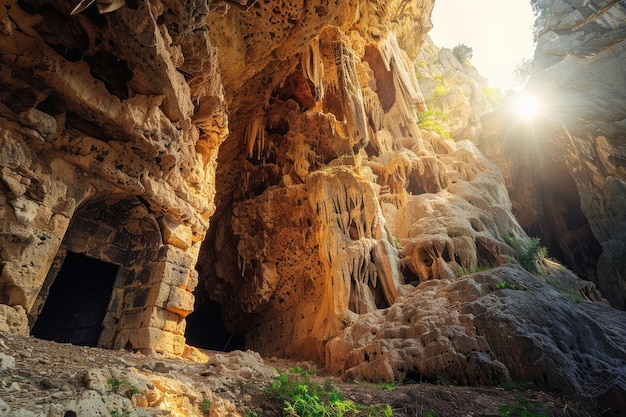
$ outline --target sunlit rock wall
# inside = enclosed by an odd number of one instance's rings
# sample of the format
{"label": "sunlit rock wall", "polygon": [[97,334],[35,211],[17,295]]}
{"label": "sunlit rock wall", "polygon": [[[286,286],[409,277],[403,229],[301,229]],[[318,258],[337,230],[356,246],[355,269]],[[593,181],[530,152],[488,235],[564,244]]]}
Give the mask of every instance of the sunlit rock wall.
{"label": "sunlit rock wall", "polygon": [[[363,315],[393,306],[404,283],[456,278],[469,272],[515,261],[516,253],[505,241],[504,235],[525,244],[526,236],[511,214],[511,206],[499,172],[469,141],[456,143],[434,131],[419,129],[420,115],[428,110],[414,66],[420,44],[430,26],[431,2],[345,3],[315,10],[328,26],[311,25],[306,7],[293,4],[281,13],[262,4],[252,6],[248,13],[232,8],[221,18],[208,16],[214,41],[224,49],[220,63],[231,113],[229,120],[230,135],[219,150],[217,177],[216,211],[198,262],[202,289],[223,306],[224,320],[230,331],[246,334],[246,346],[265,354],[315,360],[325,363],[325,342]],[[275,31],[258,25],[269,19]],[[277,14],[295,19],[278,19]],[[281,45],[289,45],[290,55]]]}
{"label": "sunlit rock wall", "polygon": [[215,51],[210,43],[205,22],[209,10],[205,2],[145,2],[100,16],[94,6],[72,17],[73,1],[7,1],[0,2],[0,220],[0,301],[35,323],[67,252],[75,252],[120,266],[97,345],[179,355],[184,353],[185,316],[193,310],[193,291],[198,279],[193,266],[213,210],[215,160],[218,146],[228,133]]}
{"label": "sunlit rock wall", "polygon": [[[499,104],[500,93],[496,90],[489,87],[485,78],[480,75],[469,59],[460,62],[451,50],[447,48],[439,48],[427,37],[415,61],[415,66],[419,82],[429,110],[428,117],[441,130],[448,133],[456,140],[470,140],[477,143],[482,127],[480,117],[485,114],[493,111],[493,106]],[[422,129],[429,128],[428,123],[422,123]]]}
{"label": "sunlit rock wall", "polygon": [[553,255],[565,262],[584,278],[595,282],[604,296],[617,308],[626,309],[626,282],[624,278],[626,251],[626,204],[624,198],[626,174],[626,107],[625,44],[626,32],[626,6],[623,1],[580,1],[549,0],[541,2],[538,38],[530,82],[525,89],[537,95],[543,104],[540,117],[526,122],[496,115],[486,122],[491,125],[484,133],[486,140],[480,145],[488,156],[498,161],[507,182],[516,215],[524,228],[534,235],[541,236]]}

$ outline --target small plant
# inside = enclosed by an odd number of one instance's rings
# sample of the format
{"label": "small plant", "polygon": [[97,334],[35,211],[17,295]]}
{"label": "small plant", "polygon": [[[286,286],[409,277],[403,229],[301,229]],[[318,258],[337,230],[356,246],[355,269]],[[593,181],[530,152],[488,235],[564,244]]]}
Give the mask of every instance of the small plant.
{"label": "small plant", "polygon": [[258,417],[259,415],[257,411],[251,410],[247,408],[245,408],[244,413],[245,413],[245,417]]}
{"label": "small plant", "polygon": [[205,415],[209,415],[210,410],[212,402],[208,399],[204,398],[200,405],[200,411]]}
{"label": "small plant", "polygon": [[436,414],[434,410],[428,410],[424,416],[425,417],[436,417]]}
{"label": "small plant", "polygon": [[396,249],[400,249],[399,250],[403,249],[403,245],[397,237],[393,236],[394,246],[395,244]]}
{"label": "small plant", "polygon": [[584,301],[585,299],[579,295],[575,294],[568,294],[569,298],[576,303],[579,303]]}
{"label": "small plant", "polygon": [[483,272],[494,268],[497,266],[489,264],[491,265],[489,265],[479,266],[475,268],[461,268],[459,274],[460,272],[460,276],[464,276],[469,275],[480,272]]}
{"label": "small plant", "polygon": [[243,393],[247,392],[248,385],[247,382],[246,382],[242,380],[238,380],[237,383],[238,386],[241,392]]}
{"label": "small plant", "polygon": [[436,84],[435,86],[433,99],[434,98],[435,98],[443,96],[447,94],[449,90],[442,84]]}
{"label": "small plant", "polygon": [[[442,126],[441,122],[446,120],[446,116],[442,112],[429,110],[425,112],[418,115],[418,126],[422,129],[428,130],[432,131],[449,140],[451,139],[450,133]],[[441,95],[445,95],[448,91],[443,91],[439,88]],[[437,92],[437,86],[435,89],[435,97],[438,97]],[[442,83],[437,85],[441,85],[441,87],[445,89]]]}
{"label": "small plant", "polygon": [[328,380],[321,386],[310,381],[309,375],[316,371],[304,370],[300,368],[291,368],[289,374],[282,374],[274,378],[272,384],[265,387],[266,394],[281,407],[284,415],[306,417],[347,416],[355,416],[362,415],[370,417],[382,416],[389,417],[393,414],[390,405],[374,405],[366,406],[344,398]]}
{"label": "small plant", "polygon": [[122,395],[130,399],[134,394],[138,394],[140,391],[135,385],[124,379],[112,378],[107,379],[107,384],[111,387],[111,391],[117,394]]}
{"label": "small plant", "polygon": [[393,381],[391,382],[386,382],[382,384],[383,389],[386,390],[391,390],[400,384],[399,383],[398,381]]}
{"label": "small plant", "polygon": [[543,413],[536,414],[531,408],[531,404],[520,395],[515,393],[515,397],[518,403],[517,405],[503,405],[499,407],[499,410],[501,417],[549,417],[547,414]]}
{"label": "small plant", "polygon": [[512,284],[507,281],[502,281],[496,285],[496,290],[509,289],[517,289],[515,285]]}
{"label": "small plant", "polygon": [[541,270],[537,263],[547,256],[547,248],[540,246],[540,238],[531,238],[525,242],[521,242],[510,236],[503,236],[505,242],[515,250],[520,264],[523,268],[532,273],[541,273]]}

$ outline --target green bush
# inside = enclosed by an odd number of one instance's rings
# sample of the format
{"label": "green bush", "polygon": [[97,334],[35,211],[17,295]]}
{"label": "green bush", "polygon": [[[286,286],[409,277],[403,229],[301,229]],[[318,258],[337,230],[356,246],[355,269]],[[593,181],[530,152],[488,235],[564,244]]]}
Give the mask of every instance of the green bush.
{"label": "green bush", "polygon": [[539,266],[540,261],[547,256],[547,248],[540,246],[540,238],[529,238],[526,242],[521,242],[509,236],[503,236],[506,243],[516,251],[518,261],[523,268],[532,273],[540,273],[542,272]]}
{"label": "green bush", "polygon": [[518,403],[517,405],[503,405],[499,407],[499,411],[502,417],[550,417],[544,413],[536,414],[533,410],[532,412],[531,404],[520,395],[516,393],[515,397]]}
{"label": "green bush", "polygon": [[266,395],[280,407],[285,415],[305,417],[358,416],[389,417],[393,414],[390,405],[374,405],[366,406],[344,398],[329,381],[324,382],[324,387],[314,383],[309,378],[310,372],[298,368],[290,369],[290,374],[282,374],[273,378],[273,382],[265,388]]}
{"label": "green bush", "polygon": [[517,289],[515,286],[507,281],[502,281],[496,285],[496,289],[498,290],[505,289]]}
{"label": "green bush", "polygon": [[133,384],[124,379],[112,378],[107,379],[107,385],[109,385],[112,391],[117,394],[122,395],[130,399],[135,394],[140,392],[138,388]]}
{"label": "green bush", "polygon": [[442,126],[441,122],[444,121],[446,116],[441,112],[429,110],[425,112],[418,115],[418,126],[422,129],[433,131],[443,137],[449,140],[451,139],[450,133]]}
{"label": "green bush", "polygon": [[458,61],[462,63],[467,59],[471,59],[473,56],[473,49],[464,44],[458,44],[453,48],[452,52],[458,60]]}

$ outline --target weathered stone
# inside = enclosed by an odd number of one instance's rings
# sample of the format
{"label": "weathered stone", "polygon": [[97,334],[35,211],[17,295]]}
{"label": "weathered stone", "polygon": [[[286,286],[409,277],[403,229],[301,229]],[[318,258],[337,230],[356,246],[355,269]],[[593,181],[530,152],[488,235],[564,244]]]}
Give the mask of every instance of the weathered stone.
{"label": "weathered stone", "polygon": [[[568,290],[568,283],[579,280],[564,268],[550,269],[549,285],[518,267],[504,266],[493,270],[463,277],[454,281],[434,280],[403,290],[404,295],[388,310],[371,312],[344,330],[326,345],[326,365],[329,369],[342,372],[345,378],[364,378],[368,380],[401,380],[408,377],[414,380],[434,380],[443,376],[446,380],[464,384],[500,384],[510,379],[531,381],[546,389],[557,389],[599,399],[614,389],[624,391],[624,385],[620,376],[623,371],[621,364],[626,356],[624,348],[623,312],[609,309],[583,299],[585,292]],[[587,343],[580,341],[589,337],[590,330],[604,334],[607,338]],[[508,289],[499,289],[502,282],[508,282]],[[589,372],[590,366],[598,372]],[[543,375],[539,382],[536,375]]]}
{"label": "weathered stone", "polygon": [[29,333],[28,320],[26,316],[26,313],[23,307],[19,305],[12,307],[0,304],[0,333],[9,333],[23,336],[27,336]]}
{"label": "weathered stone", "polygon": [[626,106],[622,98],[626,93],[624,74],[626,43],[626,11],[622,2],[613,0],[594,2],[547,0],[544,4],[531,78],[525,90],[538,96],[543,102],[542,117],[525,124],[519,121],[511,124],[511,117],[503,112],[488,116],[485,121],[493,126],[485,133],[480,145],[488,157],[497,162],[503,172],[513,203],[513,211],[526,230],[534,230],[546,244],[550,252],[556,254],[582,277],[595,282],[603,295],[616,307],[622,309],[626,307],[626,293],[624,289],[622,259],[626,256],[623,245],[615,244],[623,235],[626,222],[626,207],[623,196],[626,178],[624,138],[626,134]]}

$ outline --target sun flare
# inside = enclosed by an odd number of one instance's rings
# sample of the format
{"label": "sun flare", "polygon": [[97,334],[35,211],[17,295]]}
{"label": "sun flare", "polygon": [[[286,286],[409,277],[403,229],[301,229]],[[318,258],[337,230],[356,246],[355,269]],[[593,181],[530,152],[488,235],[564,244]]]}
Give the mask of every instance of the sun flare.
{"label": "sun flare", "polygon": [[542,104],[540,99],[536,96],[530,93],[522,93],[513,101],[512,106],[514,113],[519,117],[526,120],[530,120],[536,118],[541,112],[542,108]]}

